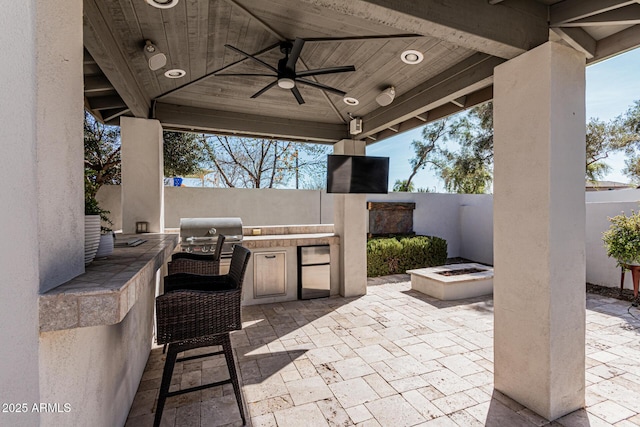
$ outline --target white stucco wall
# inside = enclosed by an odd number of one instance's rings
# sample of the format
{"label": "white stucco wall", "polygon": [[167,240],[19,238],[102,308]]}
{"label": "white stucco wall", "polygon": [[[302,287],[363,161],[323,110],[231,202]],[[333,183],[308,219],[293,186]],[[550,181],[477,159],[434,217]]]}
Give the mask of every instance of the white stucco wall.
{"label": "white stucco wall", "polygon": [[640,201],[640,190],[636,189],[624,189],[622,190],[600,191],[595,191],[585,192],[585,199],[587,203],[592,202],[615,202]]}
{"label": "white stucco wall", "polygon": [[108,215],[113,223],[111,227],[114,230],[122,230],[122,212],[121,189],[121,185],[103,185],[99,190],[96,197],[100,207],[111,212]]}
{"label": "white stucco wall", "polygon": [[111,326],[89,327],[42,333],[40,339],[41,401],[70,405],[70,412],[42,414],[41,426],[77,426],[110,427],[124,425],[143,373],[150,351],[153,333],[154,299],[158,273],[144,290],[145,296],[139,298],[122,322]]}
{"label": "white stucco wall", "polygon": [[165,227],[170,228],[178,228],[181,217],[241,217],[244,226],[260,225],[319,224],[328,215],[327,211],[331,210],[331,218],[333,218],[332,206],[323,206],[321,211],[321,192],[316,190],[251,189],[242,189],[236,188],[230,189],[186,187],[165,187]]}
{"label": "white stucco wall", "polygon": [[[587,203],[586,208],[586,254],[587,258],[586,269],[586,279],[588,283],[612,287],[619,287],[620,283],[620,268],[616,266],[616,262],[614,259],[607,257],[605,248],[602,239],[602,233],[608,229],[610,224],[607,218],[623,213],[630,214],[632,210],[638,211],[638,204],[635,202],[599,203]],[[633,289],[632,285],[631,274],[627,274],[625,278],[625,288]]]}
{"label": "white stucco wall", "polygon": [[493,195],[461,195],[460,216],[460,256],[474,261],[493,265]]}
{"label": "white stucco wall", "polygon": [[[0,341],[4,343],[0,347],[0,402],[39,402],[38,355],[38,313],[37,298],[39,283],[38,248],[34,243],[38,237],[38,191],[36,171],[36,116],[34,107],[36,96],[36,72],[33,59],[36,55],[35,26],[35,13],[32,2],[10,2],[4,5],[0,18],[0,37],[4,42],[0,54],[0,62],[12,66],[0,68],[0,92],[3,98],[12,102],[0,102],[0,174],[3,184],[0,188],[0,199],[3,205],[0,211],[0,246],[3,296],[0,300]],[[39,424],[39,413],[17,414],[0,413],[0,425],[33,426]]]}

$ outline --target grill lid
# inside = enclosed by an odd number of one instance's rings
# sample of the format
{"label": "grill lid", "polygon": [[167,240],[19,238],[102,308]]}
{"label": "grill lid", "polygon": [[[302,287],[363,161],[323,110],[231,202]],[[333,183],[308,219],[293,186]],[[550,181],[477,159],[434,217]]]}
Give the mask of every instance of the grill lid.
{"label": "grill lid", "polygon": [[243,236],[241,218],[229,217],[217,218],[181,218],[180,223],[180,236],[182,241],[196,244],[200,241],[206,241],[217,240],[218,234],[224,234],[228,240],[236,240],[241,241]]}

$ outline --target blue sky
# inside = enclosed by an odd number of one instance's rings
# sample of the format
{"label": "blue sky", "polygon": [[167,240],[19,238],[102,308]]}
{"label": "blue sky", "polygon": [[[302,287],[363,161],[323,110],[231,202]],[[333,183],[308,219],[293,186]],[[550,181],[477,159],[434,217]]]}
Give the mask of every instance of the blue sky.
{"label": "blue sky", "polygon": [[[595,117],[607,121],[625,112],[635,101],[640,99],[640,48],[596,64],[588,66],[586,70],[586,118]],[[367,155],[390,157],[390,173],[389,180],[391,189],[396,179],[407,179],[410,172],[409,159],[413,157],[411,142],[415,139],[420,139],[422,128],[418,128],[367,147]],[[444,188],[441,180],[428,167],[418,173],[414,180],[416,188],[427,188],[433,191],[443,192]],[[611,156],[607,162],[613,170],[603,179],[621,182],[628,182],[628,178],[621,173],[624,166],[624,153]]]}

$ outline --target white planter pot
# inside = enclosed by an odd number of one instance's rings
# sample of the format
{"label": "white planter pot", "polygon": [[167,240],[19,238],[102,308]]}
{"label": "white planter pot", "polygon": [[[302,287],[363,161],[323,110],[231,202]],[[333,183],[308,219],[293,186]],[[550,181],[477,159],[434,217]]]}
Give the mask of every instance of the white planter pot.
{"label": "white planter pot", "polygon": [[99,243],[95,257],[96,259],[103,258],[110,256],[113,252],[114,246],[114,237],[112,233],[105,234],[101,234],[100,237]]}
{"label": "white planter pot", "polygon": [[100,228],[101,224],[99,215],[85,215],[85,266],[92,262],[95,257],[98,247],[100,239]]}

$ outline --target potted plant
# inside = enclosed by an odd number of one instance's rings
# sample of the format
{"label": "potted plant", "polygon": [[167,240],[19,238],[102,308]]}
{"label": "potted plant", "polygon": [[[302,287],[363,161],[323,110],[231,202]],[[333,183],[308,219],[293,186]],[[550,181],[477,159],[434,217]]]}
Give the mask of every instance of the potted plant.
{"label": "potted plant", "polygon": [[607,250],[607,255],[617,260],[619,266],[626,268],[630,266],[640,265],[640,212],[637,213],[632,210],[631,215],[627,216],[623,214],[608,218],[611,224],[609,229],[603,233],[603,238],[604,244]]}
{"label": "potted plant", "polygon": [[101,230],[101,221],[100,216],[101,210],[95,197],[88,188],[87,181],[85,179],[85,258],[84,256],[85,266],[91,263],[95,257],[99,245]]}
{"label": "potted plant", "polygon": [[101,225],[101,231],[99,245],[96,253],[95,258],[104,258],[109,256],[113,253],[115,237],[115,234],[111,228],[113,223],[107,215],[111,212],[100,208],[100,215],[101,223],[107,225]]}

